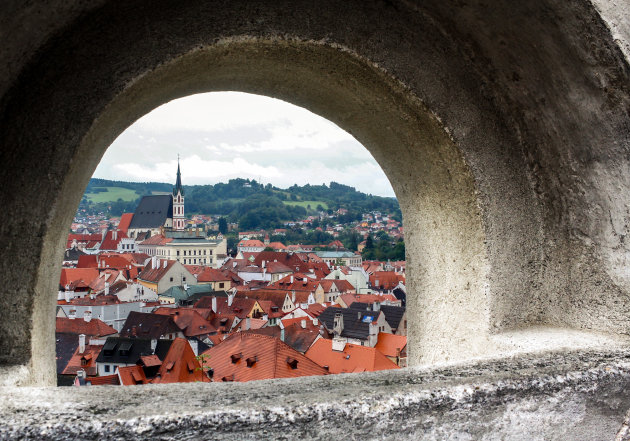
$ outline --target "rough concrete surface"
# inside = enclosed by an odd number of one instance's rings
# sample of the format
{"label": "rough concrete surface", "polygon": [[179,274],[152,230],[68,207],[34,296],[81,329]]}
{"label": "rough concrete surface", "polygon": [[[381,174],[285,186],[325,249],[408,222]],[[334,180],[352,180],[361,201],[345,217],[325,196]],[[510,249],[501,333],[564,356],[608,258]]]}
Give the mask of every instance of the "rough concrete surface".
{"label": "rough concrete surface", "polygon": [[577,440],[592,441],[613,439],[623,418],[630,395],[630,351],[615,352],[576,352],[425,369],[413,368],[398,371],[238,383],[159,385],[122,387],[108,386],[77,388],[3,388],[0,392],[4,398],[0,404],[0,439],[67,440],[96,439],[305,439],[528,440]]}

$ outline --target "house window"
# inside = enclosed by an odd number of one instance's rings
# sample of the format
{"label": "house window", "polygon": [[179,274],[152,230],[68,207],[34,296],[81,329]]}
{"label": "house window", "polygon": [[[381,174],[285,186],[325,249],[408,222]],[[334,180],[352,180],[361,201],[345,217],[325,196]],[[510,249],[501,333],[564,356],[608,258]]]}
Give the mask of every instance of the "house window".
{"label": "house window", "polygon": [[176,253],[177,256],[181,255],[180,254],[180,250],[177,250]]}
{"label": "house window", "polygon": [[183,277],[182,281],[183,280],[184,283],[186,281],[186,277]]}
{"label": "house window", "polygon": [[106,365],[108,364],[104,365],[104,372],[109,373],[110,371],[110,365]]}
{"label": "house window", "polygon": [[224,282],[220,282],[222,283],[219,283],[219,288],[223,288],[224,286]]}
{"label": "house window", "polygon": [[170,282],[173,282],[173,277],[170,277]]}

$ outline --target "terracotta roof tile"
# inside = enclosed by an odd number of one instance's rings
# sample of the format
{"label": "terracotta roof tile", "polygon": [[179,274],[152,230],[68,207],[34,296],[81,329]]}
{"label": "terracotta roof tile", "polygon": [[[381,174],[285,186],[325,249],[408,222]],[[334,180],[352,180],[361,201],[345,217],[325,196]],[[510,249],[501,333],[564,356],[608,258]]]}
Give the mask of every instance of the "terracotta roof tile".
{"label": "terracotta roof tile", "polygon": [[87,336],[95,336],[99,337],[112,335],[118,333],[115,329],[98,319],[92,319],[88,322],[81,318],[72,319],[63,317],[56,317],[56,333],[77,334],[84,334]]}
{"label": "terracotta roof tile", "polygon": [[326,370],[278,339],[273,337],[245,332],[240,332],[234,334],[203,353],[209,357],[205,365],[213,370],[213,381],[236,381],[240,382],[276,378],[286,378],[327,374]]}
{"label": "terracotta roof tile", "polygon": [[332,340],[322,338],[316,341],[308,350],[305,355],[312,360],[321,366],[328,366],[329,372],[334,374],[395,369],[400,368],[375,348],[351,344],[345,344],[344,351],[334,351],[332,348]]}
{"label": "terracotta roof tile", "polygon": [[376,349],[385,355],[389,357],[395,357],[400,355],[406,353],[407,337],[403,336],[386,333],[379,333],[377,343],[374,347]]}
{"label": "terracotta roof tile", "polygon": [[201,382],[210,382],[209,378],[205,374],[200,363],[195,356],[193,351],[186,339],[176,338],[173,342],[159,370],[157,376],[150,382],[157,383]]}

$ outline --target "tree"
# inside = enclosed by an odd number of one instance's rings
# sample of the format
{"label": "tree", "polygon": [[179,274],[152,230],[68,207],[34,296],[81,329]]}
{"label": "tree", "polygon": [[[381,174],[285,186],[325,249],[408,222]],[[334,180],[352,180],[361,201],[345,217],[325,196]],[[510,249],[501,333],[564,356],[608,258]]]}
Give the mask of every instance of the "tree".
{"label": "tree", "polygon": [[219,232],[224,235],[227,234],[228,230],[227,220],[223,217],[220,217],[218,221],[218,224]]}

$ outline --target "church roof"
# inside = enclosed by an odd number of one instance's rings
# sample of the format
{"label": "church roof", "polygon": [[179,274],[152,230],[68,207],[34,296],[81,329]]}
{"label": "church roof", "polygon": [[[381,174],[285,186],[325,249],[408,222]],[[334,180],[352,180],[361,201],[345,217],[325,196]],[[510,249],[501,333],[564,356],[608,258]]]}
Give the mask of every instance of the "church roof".
{"label": "church roof", "polygon": [[137,207],[128,229],[157,228],[163,226],[168,218],[173,218],[173,213],[172,196],[168,194],[166,195],[154,195],[144,196]]}

